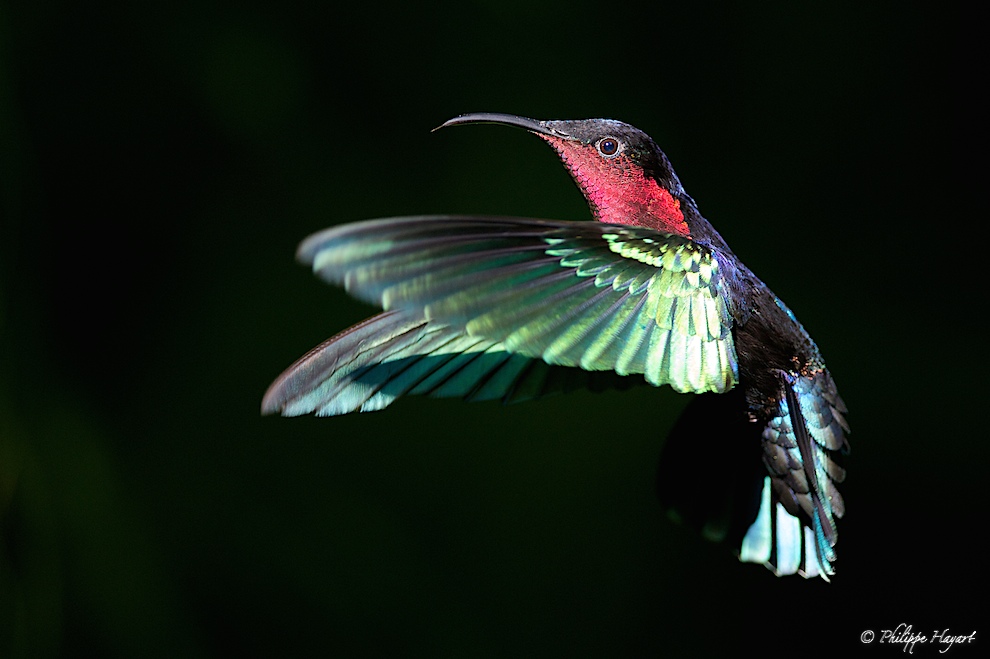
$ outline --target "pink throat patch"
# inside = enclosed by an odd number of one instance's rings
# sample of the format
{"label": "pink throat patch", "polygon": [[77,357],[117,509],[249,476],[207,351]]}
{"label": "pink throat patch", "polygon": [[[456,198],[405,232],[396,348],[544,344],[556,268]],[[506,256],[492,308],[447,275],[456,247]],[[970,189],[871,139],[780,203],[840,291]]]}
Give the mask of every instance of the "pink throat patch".
{"label": "pink throat patch", "polygon": [[595,146],[539,135],[556,150],[588,201],[596,220],[600,222],[642,226],[666,233],[690,237],[690,232],[680,207],[680,201],[646,174],[623,153],[611,159],[601,156]]}

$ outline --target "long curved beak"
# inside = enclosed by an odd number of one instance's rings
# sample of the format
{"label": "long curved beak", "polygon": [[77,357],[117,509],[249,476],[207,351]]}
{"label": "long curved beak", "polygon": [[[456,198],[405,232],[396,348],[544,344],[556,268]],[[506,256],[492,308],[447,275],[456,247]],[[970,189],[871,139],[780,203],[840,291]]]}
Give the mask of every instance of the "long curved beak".
{"label": "long curved beak", "polygon": [[522,128],[528,131],[553,137],[567,139],[571,136],[549,126],[549,122],[536,120],[515,115],[500,113],[469,113],[450,119],[433,130],[437,130],[451,126],[467,124],[492,123]]}

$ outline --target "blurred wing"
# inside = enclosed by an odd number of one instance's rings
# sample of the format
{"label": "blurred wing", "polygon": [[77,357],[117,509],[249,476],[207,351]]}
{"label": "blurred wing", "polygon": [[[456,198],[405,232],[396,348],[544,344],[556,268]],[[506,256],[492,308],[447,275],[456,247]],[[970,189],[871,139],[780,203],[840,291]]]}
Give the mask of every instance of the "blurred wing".
{"label": "blurred wing", "polygon": [[632,386],[644,382],[640,377],[623,378],[612,372],[592,372],[549,365],[544,362],[508,352],[497,342],[477,337],[470,337],[449,327],[398,311],[388,311],[373,317],[344,331],[313,349],[284,372],[271,386],[263,399],[262,412],[294,416],[311,413],[327,416],[382,409],[402,395],[428,395],[436,397],[457,397],[472,401],[499,399],[506,403],[527,400],[558,392],[581,388],[600,390]]}
{"label": "blurred wing", "polygon": [[299,248],[299,258],[326,280],[345,287],[354,297],[425,320],[437,327],[444,326],[464,340],[484,340],[510,354],[589,371],[613,371],[621,375],[641,374],[653,385],[669,384],[681,392],[726,391],[738,381],[738,370],[727,299],[717,260],[709,250],[685,238],[643,228],[588,222],[440,216],[375,220],[340,226],[309,237]]}

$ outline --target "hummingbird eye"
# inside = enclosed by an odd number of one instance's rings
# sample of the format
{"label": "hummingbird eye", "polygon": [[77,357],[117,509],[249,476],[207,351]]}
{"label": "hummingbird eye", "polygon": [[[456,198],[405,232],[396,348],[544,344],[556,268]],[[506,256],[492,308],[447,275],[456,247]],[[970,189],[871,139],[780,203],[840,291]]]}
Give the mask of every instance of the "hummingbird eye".
{"label": "hummingbird eye", "polygon": [[596,146],[600,154],[606,157],[614,157],[619,151],[620,147],[620,143],[616,138],[610,137],[604,137],[597,142]]}

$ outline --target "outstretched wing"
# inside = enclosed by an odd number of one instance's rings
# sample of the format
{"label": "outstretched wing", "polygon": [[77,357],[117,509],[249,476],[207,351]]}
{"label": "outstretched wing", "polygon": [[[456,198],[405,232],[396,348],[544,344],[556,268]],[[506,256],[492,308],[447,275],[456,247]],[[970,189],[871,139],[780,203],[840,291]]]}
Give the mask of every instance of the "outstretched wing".
{"label": "outstretched wing", "polygon": [[431,216],[367,221],[329,229],[304,240],[297,255],[325,280],[345,287],[354,297],[425,320],[467,339],[485,340],[508,354],[589,371],[613,371],[621,375],[641,374],[653,385],[669,384],[680,392],[726,391],[739,380],[727,295],[717,259],[708,249],[685,238],[638,227],[587,222],[448,216]]}
{"label": "outstretched wing", "polygon": [[313,413],[324,416],[383,409],[402,395],[427,395],[435,397],[458,397],[469,401],[500,400],[507,403],[528,400],[554,393],[582,388],[594,391],[626,388],[644,383],[640,376],[622,377],[610,371],[589,371],[550,365],[541,360],[507,352],[500,344],[487,339],[469,336],[450,327],[399,311],[389,311],[377,315],[342,332],[313,349],[289,368],[271,385],[262,402],[262,412],[292,416]]}

